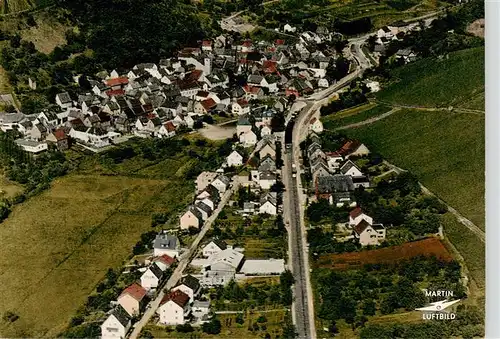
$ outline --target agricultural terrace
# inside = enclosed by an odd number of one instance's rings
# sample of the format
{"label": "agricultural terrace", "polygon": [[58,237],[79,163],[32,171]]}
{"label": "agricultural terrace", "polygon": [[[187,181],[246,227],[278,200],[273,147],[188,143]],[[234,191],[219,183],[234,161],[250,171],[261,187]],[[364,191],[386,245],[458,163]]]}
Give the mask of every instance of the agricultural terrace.
{"label": "agricultural terrace", "polygon": [[326,254],[320,255],[318,259],[314,264],[315,267],[326,268],[337,270],[351,269],[360,267],[366,264],[388,264],[410,259],[419,256],[436,256],[440,260],[448,262],[452,260],[451,255],[439,239],[435,238],[427,238],[427,239],[406,243],[397,246],[357,252],[333,254]]}
{"label": "agricultural terrace", "polygon": [[480,47],[451,53],[441,60],[433,58],[428,58],[417,61],[391,71],[392,81],[385,89],[380,92],[376,93],[377,100],[387,103],[402,105],[446,108],[450,106],[460,106],[466,108],[484,110],[484,93],[485,87],[484,62],[484,47]]}
{"label": "agricultural terrace", "polygon": [[284,22],[289,24],[302,26],[306,30],[310,30],[313,24],[321,25],[328,22],[335,23],[335,28],[345,34],[351,34],[352,29],[349,24],[341,24],[344,22],[355,24],[356,23],[367,31],[371,28],[377,28],[399,20],[408,19],[424,15],[437,10],[442,6],[446,6],[445,3],[429,0],[384,0],[377,2],[365,0],[358,1],[348,0],[344,1],[330,0],[285,0],[281,1],[270,1],[270,4],[263,6],[264,13],[257,18],[260,25],[267,27],[273,27]]}
{"label": "agricultural terrace", "polygon": [[381,154],[390,162],[415,174],[422,183],[434,193],[469,219],[479,227],[484,230],[484,114],[452,113],[445,111],[435,111],[401,110],[382,120],[354,129],[343,130],[348,136],[359,139],[367,145],[371,151]]}
{"label": "agricultural terrace", "polygon": [[244,253],[246,258],[270,258],[279,259],[286,258],[287,249],[286,234],[286,230],[281,216],[273,216],[262,214],[252,215],[248,215],[242,212],[244,202],[249,201],[259,201],[259,194],[253,193],[250,189],[240,187],[233,197],[232,205],[226,205],[219,215],[214,224],[207,237],[218,237],[234,247],[242,247],[245,249]]}
{"label": "agricultural terrace", "polygon": [[[7,337],[55,336],[65,328],[71,317],[103,278],[108,268],[120,268],[122,264],[132,253],[132,249],[143,233],[151,231],[152,215],[160,215],[176,221],[178,213],[182,211],[189,202],[194,191],[193,176],[219,162],[230,149],[226,150],[228,143],[212,144],[202,140],[193,141],[173,139],[168,141],[148,140],[133,141],[104,154],[87,156],[71,152],[67,156],[78,169],[72,174],[54,181],[50,189],[14,207],[11,215],[1,225],[0,236],[4,243],[0,257],[2,272],[0,276],[0,292],[4,297],[0,306],[0,314],[10,311],[20,317],[14,322],[0,321],[0,333]],[[50,300],[50,307],[39,300]]]}

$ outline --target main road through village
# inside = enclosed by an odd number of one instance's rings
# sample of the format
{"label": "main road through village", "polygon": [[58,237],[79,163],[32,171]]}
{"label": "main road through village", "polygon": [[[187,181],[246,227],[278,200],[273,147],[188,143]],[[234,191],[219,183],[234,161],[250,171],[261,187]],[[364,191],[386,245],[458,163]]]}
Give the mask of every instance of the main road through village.
{"label": "main road through village", "polygon": [[[304,213],[305,199],[301,185],[300,174],[300,143],[308,135],[308,122],[321,106],[327,103],[334,94],[355,79],[361,76],[363,71],[373,66],[370,61],[364,54],[361,47],[370,34],[367,34],[350,40],[346,50],[347,56],[355,62],[355,70],[328,88],[305,98],[298,98],[306,104],[297,117],[288,123],[293,125],[286,132],[292,134],[284,137],[290,141],[282,154],[285,154],[282,180],[286,187],[284,202],[284,216],[289,234],[289,263],[295,279],[294,290],[294,301],[292,307],[293,322],[296,327],[298,338],[303,339],[316,338],[316,332],[314,318],[313,296],[309,273],[309,259],[306,238],[306,231],[303,217]],[[235,181],[230,191],[226,192],[217,210],[207,222],[197,237],[160,293],[150,304],[147,310],[133,328],[127,337],[131,339],[136,339],[144,327],[152,317],[165,293],[180,279],[183,271],[195,253],[199,244],[222,208],[229,199],[232,192],[237,185]],[[425,19],[429,22],[441,12],[437,12],[426,16],[410,20],[415,21]],[[292,164],[296,164],[297,176],[293,178]]]}

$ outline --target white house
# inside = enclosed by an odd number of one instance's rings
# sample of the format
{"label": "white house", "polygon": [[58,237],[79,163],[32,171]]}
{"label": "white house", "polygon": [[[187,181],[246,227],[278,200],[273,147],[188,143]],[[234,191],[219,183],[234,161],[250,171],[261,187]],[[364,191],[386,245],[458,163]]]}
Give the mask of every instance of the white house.
{"label": "white house", "polygon": [[385,240],[386,234],[385,227],[381,224],[370,225],[366,220],[363,220],[353,228],[353,233],[355,237],[359,242],[363,246],[374,245],[378,245]]}
{"label": "white house", "polygon": [[323,130],[323,125],[321,121],[315,117],[311,119],[309,123],[309,129],[315,132],[316,133],[321,133]]}
{"label": "white house", "polygon": [[260,172],[259,175],[259,180],[258,182],[260,187],[263,189],[267,190],[271,188],[271,186],[275,184],[276,182],[276,174],[272,172],[266,172],[268,171],[264,172]]}
{"label": "white house", "polygon": [[147,290],[156,289],[160,283],[161,280],[163,275],[163,271],[158,266],[156,263],[152,263],[143,274],[140,279],[142,287]]}
{"label": "white house", "polygon": [[177,285],[177,286],[172,289],[172,291],[180,290],[190,297],[190,302],[193,302],[195,297],[200,293],[201,287],[199,280],[194,277],[190,275],[186,275],[188,276],[183,277]]}
{"label": "white house", "polygon": [[368,148],[363,144],[357,140],[351,140],[347,142],[339,149],[338,153],[347,159],[351,156],[361,156],[368,155],[370,152]]}
{"label": "white house", "polygon": [[235,278],[235,274],[240,267],[244,257],[242,253],[238,252],[233,249],[228,248],[209,257],[202,271],[202,276],[200,281],[203,286],[208,286],[224,285]]}
{"label": "white house", "polygon": [[71,98],[67,92],[65,92],[57,94],[55,100],[57,104],[58,105],[64,110],[69,108],[73,106],[73,102]]}
{"label": "white house", "polygon": [[286,32],[292,32],[292,33],[296,31],[296,27],[294,27],[288,24],[285,24],[283,29],[285,33]]}
{"label": "white house", "polygon": [[189,296],[180,290],[176,290],[169,293],[163,298],[157,311],[160,319],[159,322],[165,325],[173,325],[184,324],[186,318],[189,314],[191,309],[190,310]]}
{"label": "white house", "polygon": [[208,301],[201,301],[195,300],[192,306],[192,315],[196,318],[203,318],[209,314],[210,308],[210,302]]}
{"label": "white house", "polygon": [[263,195],[260,200],[259,214],[263,214],[276,215],[277,213],[277,193],[275,192],[268,192]]}
{"label": "white house", "polygon": [[348,175],[352,177],[358,177],[363,176],[363,174],[359,168],[350,160],[348,160],[345,164],[340,167],[340,172],[344,175]]}
{"label": "white house", "polygon": [[117,306],[114,310],[111,311],[108,317],[101,326],[101,339],[124,339],[127,333],[131,326],[131,318],[127,313],[121,306]]}
{"label": "white house", "polygon": [[343,157],[337,152],[327,152],[329,153],[325,153],[327,161],[328,166],[330,171],[333,172],[334,172],[340,167],[340,163],[343,161]]}
{"label": "white house", "polygon": [[179,257],[180,248],[179,239],[175,236],[164,232],[157,235],[153,244],[154,252],[154,256],[161,256],[165,254],[173,258]]}
{"label": "white house", "polygon": [[363,219],[371,225],[373,222],[373,218],[364,213],[360,207],[356,208],[350,212],[349,217],[349,225],[352,226],[358,225]]}
{"label": "white house", "polygon": [[227,176],[223,175],[219,175],[211,184],[213,186],[221,193],[223,193],[228,189],[230,184],[230,180]]}
{"label": "white house", "polygon": [[251,130],[250,130],[240,134],[239,139],[240,143],[245,147],[250,147],[254,146],[257,142],[257,135]]}
{"label": "white house", "polygon": [[209,257],[226,249],[227,248],[227,244],[223,241],[222,240],[214,239],[209,243],[205,246],[203,247],[202,252],[204,257]]}
{"label": "white house", "polygon": [[227,164],[229,167],[234,166],[239,166],[243,165],[243,156],[239,154],[235,149],[226,159]]}
{"label": "white house", "polygon": [[14,142],[19,146],[25,151],[27,152],[36,154],[47,150],[49,145],[45,142],[40,142],[32,140],[22,139],[16,139]]}
{"label": "white house", "polygon": [[263,137],[268,136],[272,134],[272,129],[267,125],[263,125],[261,128],[260,133],[262,138]]}
{"label": "white house", "polygon": [[236,115],[240,115],[247,114],[250,112],[250,105],[247,100],[241,99],[236,102],[232,104],[232,114]]}

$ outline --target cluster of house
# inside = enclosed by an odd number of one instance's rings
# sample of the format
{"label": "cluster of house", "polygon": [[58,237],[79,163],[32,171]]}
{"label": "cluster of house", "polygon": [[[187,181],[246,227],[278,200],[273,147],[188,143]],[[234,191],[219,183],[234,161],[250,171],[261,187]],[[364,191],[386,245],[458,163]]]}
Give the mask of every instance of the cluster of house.
{"label": "cluster of house", "polygon": [[[27,151],[37,153],[47,149],[47,143],[52,142],[62,149],[68,148],[68,138],[90,149],[98,149],[121,141],[121,135],[165,138],[172,137],[181,127],[192,128],[207,114],[243,115],[252,113],[261,130],[260,135],[270,134],[269,122],[274,113],[266,107],[251,108],[250,100],[265,98],[269,93],[300,96],[311,94],[317,89],[328,87],[331,81],[326,74],[327,67],[334,67],[336,53],[334,49],[318,42],[318,35],[304,35],[297,43],[287,44],[283,39],[272,42],[236,41],[229,35],[222,35],[212,40],[203,40],[199,48],[183,48],[175,58],[161,60],[158,64],[146,63],[135,65],[131,70],[120,72],[114,70],[109,73],[105,71],[98,73],[92,78],[74,78],[80,86],[81,94],[74,98],[67,92],[56,94],[55,105],[39,114],[27,115],[20,113],[0,113],[0,126],[1,130],[17,129],[24,137],[17,143]],[[249,145],[255,142],[252,136],[253,131],[242,138],[242,142]],[[234,74],[246,77],[245,85],[229,78]],[[284,102],[280,101],[277,106],[283,108]]]}
{"label": "cluster of house", "polygon": [[[408,23],[401,22],[400,24],[396,23],[392,26],[385,26],[379,29],[376,33],[376,39],[374,49],[374,53],[377,57],[385,54],[387,46],[390,42],[395,40],[402,41],[406,35],[414,31],[422,30],[420,24],[416,23],[406,24]],[[406,63],[411,62],[416,60],[417,54],[410,48],[404,48],[406,49],[401,49],[396,52],[395,57],[397,59],[402,59]]]}
{"label": "cluster of house", "polygon": [[360,207],[357,207],[350,212],[349,217],[348,227],[352,229],[354,237],[362,246],[374,245],[378,245],[385,240],[386,236],[386,231],[385,227],[381,224],[377,224],[373,223],[373,218],[364,213]]}
{"label": "cluster of house", "polygon": [[205,171],[198,175],[196,182],[196,195],[195,202],[189,206],[186,212],[180,216],[180,228],[185,229],[194,228],[199,229],[203,224],[213,213],[220,201],[223,194],[229,187],[231,183],[231,179],[222,173],[212,172],[207,172]]}
{"label": "cluster of house", "polygon": [[191,266],[201,268],[200,274],[196,275],[199,279],[202,286],[205,287],[223,286],[227,284],[232,280],[237,280],[242,279],[247,276],[272,275],[278,275],[284,272],[285,268],[285,263],[283,259],[249,259],[244,257],[244,248],[234,248],[223,241],[218,239],[213,239],[202,248],[202,258],[193,260]]}
{"label": "cluster of house", "polygon": [[346,204],[354,207],[356,203],[353,196],[353,191],[359,187],[369,187],[370,183],[368,176],[364,175],[361,170],[349,157],[356,156],[361,156],[369,154],[368,148],[363,144],[356,140],[348,140],[338,151],[332,152],[323,152],[321,144],[321,140],[316,133],[311,133],[311,142],[306,151],[313,182],[315,189],[315,194],[317,199],[327,199],[330,203],[340,207]]}
{"label": "cluster of house", "polygon": [[258,155],[259,161],[256,165],[257,169],[251,170],[250,175],[251,182],[247,184],[253,186],[257,186],[264,190],[269,190],[277,181],[277,170],[278,172],[276,161],[276,144],[274,136],[270,136],[261,140],[256,147],[256,154]]}

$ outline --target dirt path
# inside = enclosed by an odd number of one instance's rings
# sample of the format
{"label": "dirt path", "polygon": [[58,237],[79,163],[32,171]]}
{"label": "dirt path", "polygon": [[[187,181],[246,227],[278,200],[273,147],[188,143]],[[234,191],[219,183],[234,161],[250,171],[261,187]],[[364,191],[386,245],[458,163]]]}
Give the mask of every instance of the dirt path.
{"label": "dirt path", "polygon": [[336,128],[335,131],[353,128],[355,128],[373,123],[377,121],[385,118],[399,111],[401,108],[396,107],[385,113],[381,115],[362,121],[361,122],[348,125]]}
{"label": "dirt path", "polygon": [[[459,222],[465,226],[472,232],[485,244],[485,232],[476,225],[471,221],[462,215],[455,209],[449,205],[444,201],[427,188],[420,183],[422,190],[425,194],[437,197],[441,202],[447,206],[448,211],[456,217]],[[406,171],[384,160],[384,164],[385,164],[399,173],[404,171]]]}

